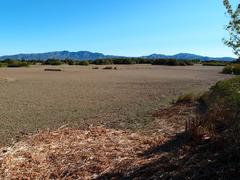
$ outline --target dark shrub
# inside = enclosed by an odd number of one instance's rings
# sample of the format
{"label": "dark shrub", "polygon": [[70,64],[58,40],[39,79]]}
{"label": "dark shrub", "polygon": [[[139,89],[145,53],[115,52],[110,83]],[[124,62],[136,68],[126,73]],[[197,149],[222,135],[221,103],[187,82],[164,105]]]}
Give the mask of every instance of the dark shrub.
{"label": "dark shrub", "polygon": [[137,63],[137,59],[133,58],[116,58],[118,59],[113,59],[113,64],[136,64]]}
{"label": "dark shrub", "polygon": [[236,64],[238,65],[234,65],[233,68],[233,74],[236,75],[240,75],[240,64]]}
{"label": "dark shrub", "polygon": [[222,71],[222,73],[227,74],[232,74],[233,72],[233,67],[229,65],[225,67],[224,68]]}
{"label": "dark shrub", "polygon": [[236,77],[229,80],[220,81],[216,85],[211,88],[209,92],[204,94],[201,98],[201,103],[205,106],[206,110],[205,115],[206,115],[205,120],[206,124],[212,129],[218,132],[222,132],[226,130],[226,128],[229,132],[229,135],[232,140],[240,142],[240,77]]}
{"label": "dark shrub", "polygon": [[84,65],[85,66],[89,65],[89,62],[87,61],[79,61],[75,64],[80,65]]}
{"label": "dark shrub", "polygon": [[75,61],[70,59],[65,59],[63,62],[66,64],[71,65],[75,65]]}
{"label": "dark shrub", "polygon": [[201,64],[204,66],[225,66],[228,64],[224,62],[205,62]]}
{"label": "dark shrub", "polygon": [[177,103],[193,103],[199,100],[199,96],[192,93],[188,93],[190,94],[186,94],[181,96],[180,95],[176,102]]}
{"label": "dark shrub", "polygon": [[49,59],[44,62],[42,63],[45,65],[61,65],[62,63],[60,60],[56,59]]}
{"label": "dark shrub", "polygon": [[14,61],[9,61],[7,65],[7,67],[26,67],[30,65],[26,62]]}
{"label": "dark shrub", "polygon": [[7,67],[8,66],[7,63],[0,63],[0,67]]}
{"label": "dark shrub", "polygon": [[152,60],[151,63],[153,65],[161,65],[176,66],[181,66],[194,65],[194,63],[190,61],[185,60],[169,59],[154,59],[156,60]]}
{"label": "dark shrub", "polygon": [[184,61],[185,65],[191,66],[195,64],[194,63],[190,61]]}
{"label": "dark shrub", "polygon": [[113,64],[113,63],[112,59],[99,59],[92,61],[92,64],[100,65],[104,65]]}
{"label": "dark shrub", "polygon": [[175,66],[179,65],[179,62],[175,59],[169,59],[167,63],[167,65],[171,66]]}
{"label": "dark shrub", "polygon": [[177,65],[182,66],[186,66],[187,64],[183,61],[181,61],[177,63],[179,64]]}

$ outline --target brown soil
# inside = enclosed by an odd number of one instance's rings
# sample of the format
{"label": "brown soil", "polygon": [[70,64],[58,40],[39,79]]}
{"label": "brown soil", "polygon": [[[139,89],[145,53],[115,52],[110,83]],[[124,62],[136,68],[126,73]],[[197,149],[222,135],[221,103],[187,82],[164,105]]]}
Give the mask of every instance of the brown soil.
{"label": "brown soil", "polygon": [[[43,69],[54,67],[44,66],[34,66],[27,68],[1,68],[0,71],[0,137],[1,135],[0,144],[5,145],[17,140],[23,134],[36,132],[40,129],[56,129],[65,124],[68,124],[73,127],[79,127],[83,129],[91,124],[96,125],[103,125],[108,128],[130,130],[134,132],[148,130],[153,126],[155,118],[151,116],[151,112],[160,107],[166,107],[176,97],[184,93],[193,92],[195,93],[204,91],[217,81],[223,79],[230,77],[219,73],[223,67],[191,66],[185,67],[151,66],[152,65],[129,65],[125,66],[117,66],[117,70],[102,70],[103,66],[99,66],[99,70],[93,70],[91,66],[59,66],[55,68],[64,70],[60,72],[47,72]],[[163,123],[163,127],[167,127],[164,119]]]}
{"label": "brown soil", "polygon": [[[42,131],[34,135],[25,138],[11,147],[1,149],[0,158],[0,170],[1,178],[6,179],[167,179],[237,179],[240,175],[239,170],[240,166],[239,162],[240,158],[239,153],[239,149],[234,148],[229,144],[224,143],[221,139],[199,139],[199,141],[194,141],[187,136],[184,132],[179,132],[179,128],[183,129],[184,119],[190,114],[195,115],[197,108],[194,104],[178,104],[169,108],[161,109],[153,114],[159,120],[169,117],[170,121],[170,125],[177,124],[170,129],[176,131],[170,131],[169,135],[145,135],[100,127],[91,127],[86,130],[75,129],[63,127],[55,131]],[[159,129],[167,128],[159,124],[156,123],[154,128]]]}

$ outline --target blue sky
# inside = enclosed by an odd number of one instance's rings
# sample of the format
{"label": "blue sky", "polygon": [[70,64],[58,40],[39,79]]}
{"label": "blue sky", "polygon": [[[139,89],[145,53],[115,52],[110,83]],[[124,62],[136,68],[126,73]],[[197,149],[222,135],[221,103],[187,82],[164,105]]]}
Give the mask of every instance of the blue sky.
{"label": "blue sky", "polygon": [[[0,0],[0,55],[21,53],[44,52],[64,50],[75,51],[86,50],[96,52],[101,52],[107,54],[134,56],[148,55],[153,53],[174,54],[181,52],[185,52],[218,57],[219,56],[234,56],[230,48],[224,46],[221,39],[228,36],[223,27],[228,21],[222,1],[223,0]],[[237,0],[231,1],[236,4]]]}

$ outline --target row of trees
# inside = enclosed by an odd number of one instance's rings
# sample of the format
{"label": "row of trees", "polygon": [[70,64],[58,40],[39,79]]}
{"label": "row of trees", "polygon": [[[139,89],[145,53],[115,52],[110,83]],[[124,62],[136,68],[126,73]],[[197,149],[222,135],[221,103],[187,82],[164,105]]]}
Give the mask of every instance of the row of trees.
{"label": "row of trees", "polygon": [[91,64],[100,65],[121,64],[125,65],[129,64],[147,64],[158,65],[179,66],[187,66],[195,64],[199,64],[217,66],[223,65],[222,66],[230,64],[235,62],[231,62],[209,61],[191,60],[187,60],[167,59],[156,59],[136,58],[109,58],[107,59],[101,59],[86,61],[88,60],[81,60],[83,61],[78,60],[68,59],[62,60],[58,59],[38,60],[14,60],[10,59],[2,60],[0,63],[1,67],[5,66],[12,67],[19,67],[33,65],[37,64],[48,65],[60,65],[64,64],[73,65],[87,65]]}
{"label": "row of trees", "polygon": [[155,59],[135,58],[108,58],[110,59],[106,59],[88,60],[90,61],[84,60],[76,60],[68,59],[62,60],[58,59],[38,60],[14,60],[10,59],[2,60],[1,63],[9,64],[24,63],[30,65],[38,64],[47,65],[59,65],[63,64],[74,65],[85,65],[94,64],[99,65],[118,64],[144,64],[163,65],[181,65],[183,64],[190,65],[193,63],[198,63],[201,61],[199,60],[187,60],[167,59]]}

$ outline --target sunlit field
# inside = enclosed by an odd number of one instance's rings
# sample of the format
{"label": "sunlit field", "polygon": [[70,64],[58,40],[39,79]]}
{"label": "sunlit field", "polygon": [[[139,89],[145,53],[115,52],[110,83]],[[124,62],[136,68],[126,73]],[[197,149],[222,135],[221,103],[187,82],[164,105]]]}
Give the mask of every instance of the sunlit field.
{"label": "sunlit field", "polygon": [[197,65],[193,66],[174,66],[128,65],[118,65],[116,70],[103,70],[104,66],[98,66],[100,69],[92,69],[96,66],[69,66],[65,65],[56,67],[64,70],[60,72],[48,72],[43,70],[51,66],[36,66],[38,65],[25,68],[1,68],[0,75],[0,112],[0,127],[1,145],[11,143],[12,139],[16,140],[22,134],[35,132],[39,129],[55,129],[63,125],[85,128],[90,125],[104,125],[105,127],[119,129],[128,129],[132,131],[148,131],[153,119],[150,113],[162,106],[168,106],[174,99],[180,95],[191,92],[198,93],[206,90],[219,80],[231,77],[220,73],[223,67],[213,67]]}

